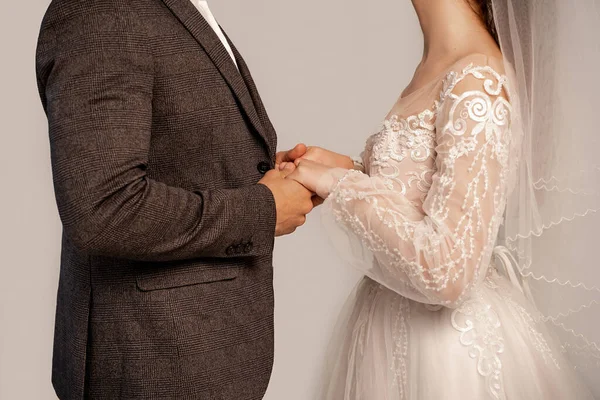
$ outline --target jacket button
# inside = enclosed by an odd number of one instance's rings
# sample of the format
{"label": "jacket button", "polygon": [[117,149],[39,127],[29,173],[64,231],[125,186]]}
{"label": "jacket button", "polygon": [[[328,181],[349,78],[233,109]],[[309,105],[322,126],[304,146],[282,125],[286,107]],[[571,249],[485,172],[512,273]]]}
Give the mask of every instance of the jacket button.
{"label": "jacket button", "polygon": [[247,243],[244,248],[244,253],[246,254],[250,253],[253,249],[253,244],[251,243]]}
{"label": "jacket button", "polygon": [[257,168],[260,173],[264,175],[265,174],[271,169],[271,167],[270,163],[265,161],[262,161],[258,163]]}

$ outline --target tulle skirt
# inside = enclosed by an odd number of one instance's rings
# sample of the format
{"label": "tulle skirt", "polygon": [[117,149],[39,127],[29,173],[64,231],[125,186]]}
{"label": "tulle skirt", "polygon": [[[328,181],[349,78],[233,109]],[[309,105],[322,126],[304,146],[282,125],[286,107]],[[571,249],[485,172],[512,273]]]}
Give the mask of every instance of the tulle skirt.
{"label": "tulle skirt", "polygon": [[491,267],[490,273],[484,284],[468,301],[456,309],[429,306],[411,301],[367,278],[359,283],[336,329],[327,361],[323,384],[318,398],[326,400],[445,400],[506,399],[510,400],[555,399],[593,399],[591,394],[578,378],[536,312],[520,291]]}

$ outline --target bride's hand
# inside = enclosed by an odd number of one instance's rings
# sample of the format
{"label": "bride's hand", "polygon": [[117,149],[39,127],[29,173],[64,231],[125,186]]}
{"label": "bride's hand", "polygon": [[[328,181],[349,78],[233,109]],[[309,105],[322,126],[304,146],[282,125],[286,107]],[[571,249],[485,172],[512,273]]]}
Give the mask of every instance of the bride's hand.
{"label": "bride's hand", "polygon": [[319,147],[313,146],[307,147],[303,144],[299,144],[290,150],[277,153],[277,159],[276,163],[281,170],[289,162],[294,162],[299,159],[302,159],[316,162],[331,168],[335,168],[354,169],[354,161],[348,156],[333,152]]}
{"label": "bride's hand", "polygon": [[354,162],[351,157],[341,154],[319,147],[313,146],[309,146],[306,151],[304,155],[299,158],[302,159],[316,162],[324,165],[328,167],[333,168],[354,169]]}
{"label": "bride's hand", "polygon": [[[295,161],[295,169],[286,176],[286,179],[293,179],[295,180],[317,195],[322,198],[326,198],[329,193],[329,185],[326,183],[330,180],[329,177],[332,168],[317,162],[301,158]],[[287,171],[291,171],[290,163],[285,163],[284,167]]]}

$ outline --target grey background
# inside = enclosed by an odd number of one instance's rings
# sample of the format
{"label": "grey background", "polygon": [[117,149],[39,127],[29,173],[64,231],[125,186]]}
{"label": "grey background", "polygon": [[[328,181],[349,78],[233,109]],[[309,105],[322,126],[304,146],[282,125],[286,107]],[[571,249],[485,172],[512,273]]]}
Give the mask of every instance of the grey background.
{"label": "grey background", "polygon": [[[409,80],[421,54],[422,42],[417,20],[409,0],[379,0],[370,2],[351,0],[211,0],[212,11],[246,58],[279,136],[280,148],[284,149],[300,141],[333,149],[348,154],[359,154],[367,136],[374,131]],[[60,227],[53,195],[46,122],[37,94],[34,70],[34,53],[39,25],[49,0],[5,1],[0,16],[0,37],[3,58],[0,64],[0,120],[3,127],[0,137],[0,400],[55,399],[50,382],[50,369],[55,300],[58,278]],[[306,400],[312,398],[319,379],[322,358],[339,310],[359,276],[339,261],[320,229],[319,212],[315,211],[296,235],[277,240],[275,258],[276,320],[276,350],[273,376],[265,400]],[[25,241],[36,244],[34,248],[24,246]]]}

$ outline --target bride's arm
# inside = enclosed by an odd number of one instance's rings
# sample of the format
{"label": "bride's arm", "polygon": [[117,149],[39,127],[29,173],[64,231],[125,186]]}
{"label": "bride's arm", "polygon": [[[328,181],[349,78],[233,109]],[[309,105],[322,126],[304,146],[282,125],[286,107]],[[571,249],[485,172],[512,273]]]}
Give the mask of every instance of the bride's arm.
{"label": "bride's arm", "polygon": [[495,79],[495,86],[485,79],[500,78],[493,71],[473,69],[470,73],[457,77],[440,100],[436,130],[437,147],[436,172],[433,178],[433,183],[422,208],[416,206],[384,178],[368,176],[360,172],[335,169],[318,172],[319,179],[307,179],[310,174],[302,171],[315,168],[314,164],[302,162],[292,176],[304,181],[322,196],[328,196],[323,212],[331,236],[347,259],[370,277],[402,295],[424,303],[454,306],[466,297],[473,284],[481,281],[489,264],[505,203],[506,188],[510,106],[502,95],[502,79]]}

